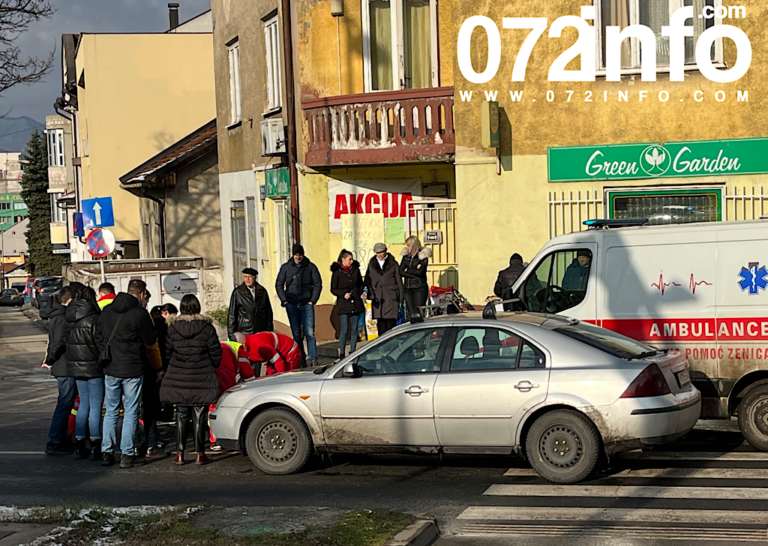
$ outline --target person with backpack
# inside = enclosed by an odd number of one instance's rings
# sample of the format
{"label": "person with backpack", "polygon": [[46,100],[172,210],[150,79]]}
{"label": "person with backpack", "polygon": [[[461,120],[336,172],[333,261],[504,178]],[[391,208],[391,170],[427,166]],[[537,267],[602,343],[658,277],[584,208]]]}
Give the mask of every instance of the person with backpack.
{"label": "person with backpack", "polygon": [[[75,379],[80,400],[76,418],[77,459],[101,460],[101,440],[102,408],[104,400],[104,373],[99,360],[99,352],[97,340],[97,332],[101,311],[98,304],[95,291],[90,287],[84,287],[79,297],[67,306],[65,315],[68,325],[65,337],[67,375]],[[87,445],[86,430],[90,438],[90,450]]]}
{"label": "person with backpack", "polygon": [[222,349],[214,326],[212,317],[201,314],[200,302],[194,295],[188,294],[183,297],[180,306],[180,315],[168,319],[166,350],[170,362],[160,390],[160,399],[165,402],[176,404],[176,455],[173,462],[178,465],[184,465],[184,454],[189,428],[188,423],[192,419],[194,441],[196,456],[196,464],[201,465],[211,462],[205,453],[205,449],[208,408],[219,399],[219,382],[217,371],[222,359]]}
{"label": "person with backpack", "polygon": [[104,366],[106,412],[103,425],[102,466],[110,466],[115,463],[116,431],[120,402],[124,397],[124,411],[120,447],[121,455],[120,468],[128,469],[143,461],[138,458],[134,438],[138,423],[138,410],[142,397],[142,389],[147,359],[146,346],[155,344],[157,337],[156,331],[149,314],[144,307],[144,300],[148,301],[146,283],[138,278],[129,282],[127,293],[120,292],[110,305],[106,306],[102,312],[98,331],[100,359]]}

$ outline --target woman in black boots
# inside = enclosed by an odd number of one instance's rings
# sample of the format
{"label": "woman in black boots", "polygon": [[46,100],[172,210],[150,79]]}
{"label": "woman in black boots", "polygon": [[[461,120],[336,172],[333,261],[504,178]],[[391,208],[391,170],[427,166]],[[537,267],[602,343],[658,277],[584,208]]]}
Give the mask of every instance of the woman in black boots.
{"label": "woman in black boots", "polygon": [[332,276],[331,281],[331,293],[337,297],[336,306],[336,312],[340,318],[339,359],[345,358],[346,352],[346,342],[347,334],[350,333],[350,354],[355,351],[358,339],[358,327],[360,314],[364,312],[363,293],[363,282],[359,264],[350,251],[343,249],[340,254],[338,260],[331,265]]}
{"label": "woman in black boots", "polygon": [[197,464],[201,465],[211,461],[205,454],[205,444],[207,437],[207,417],[208,407],[217,401],[219,396],[218,380],[216,370],[221,361],[222,351],[211,317],[200,314],[201,308],[199,301],[194,295],[184,295],[180,305],[180,315],[169,317],[166,338],[166,351],[169,361],[168,370],[164,377],[160,391],[161,401],[176,404],[176,451],[175,464],[184,464],[184,450],[188,434],[189,421],[192,420]]}
{"label": "woman in black boots", "polygon": [[[80,404],[77,412],[76,421],[77,459],[101,460],[101,443],[102,409],[105,393],[104,373],[99,361],[99,352],[96,341],[96,333],[100,316],[100,311],[95,292],[91,287],[85,287],[67,307],[65,314],[67,325],[65,337],[66,348],[67,376],[75,378],[80,399]],[[90,451],[86,443],[86,431],[90,439]]]}

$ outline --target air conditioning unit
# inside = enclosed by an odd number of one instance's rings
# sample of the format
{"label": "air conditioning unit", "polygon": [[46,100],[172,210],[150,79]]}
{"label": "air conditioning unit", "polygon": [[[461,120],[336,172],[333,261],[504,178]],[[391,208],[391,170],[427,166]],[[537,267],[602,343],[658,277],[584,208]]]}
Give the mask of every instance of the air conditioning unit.
{"label": "air conditioning unit", "polygon": [[285,127],[281,117],[261,121],[260,124],[262,139],[262,155],[266,156],[286,153],[286,144],[287,140],[285,134]]}

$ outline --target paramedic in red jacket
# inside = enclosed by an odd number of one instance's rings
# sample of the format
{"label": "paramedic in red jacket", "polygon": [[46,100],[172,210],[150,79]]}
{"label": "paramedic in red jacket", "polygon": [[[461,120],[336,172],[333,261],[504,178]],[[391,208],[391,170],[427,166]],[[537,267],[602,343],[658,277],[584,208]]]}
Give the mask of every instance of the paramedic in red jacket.
{"label": "paramedic in red jacket", "polygon": [[245,342],[243,346],[249,359],[253,362],[264,362],[266,366],[266,375],[272,375],[276,373],[286,372],[298,369],[302,359],[302,354],[297,343],[291,337],[275,332],[262,332],[245,336]]}
{"label": "paramedic in red jacket", "polygon": [[[220,393],[223,393],[230,388],[236,385],[238,381],[238,373],[240,379],[244,381],[249,379],[254,378],[255,374],[242,345],[234,342],[221,342],[222,354],[222,358],[220,364],[216,370],[219,386]],[[216,441],[212,431],[210,431],[210,421],[209,424],[211,450],[216,451],[222,450]],[[216,407],[216,403],[209,405],[209,415]]]}

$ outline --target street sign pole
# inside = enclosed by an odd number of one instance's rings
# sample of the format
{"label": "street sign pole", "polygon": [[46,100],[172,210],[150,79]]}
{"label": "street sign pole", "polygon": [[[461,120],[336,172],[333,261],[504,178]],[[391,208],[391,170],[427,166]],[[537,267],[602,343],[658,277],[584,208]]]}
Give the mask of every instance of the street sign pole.
{"label": "street sign pole", "polygon": [[105,276],[105,266],[104,264],[105,258],[102,258],[99,260],[100,264],[101,278],[101,282],[103,285],[106,281]]}

